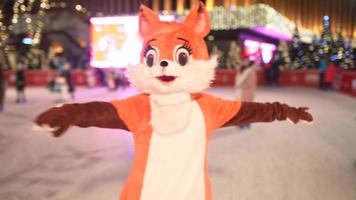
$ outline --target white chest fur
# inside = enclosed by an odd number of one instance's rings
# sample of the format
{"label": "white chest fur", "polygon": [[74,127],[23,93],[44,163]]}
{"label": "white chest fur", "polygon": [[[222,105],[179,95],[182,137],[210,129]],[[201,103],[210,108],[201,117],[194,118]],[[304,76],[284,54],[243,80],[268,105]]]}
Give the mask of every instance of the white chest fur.
{"label": "white chest fur", "polygon": [[[156,127],[153,125],[154,130],[152,136],[149,151],[148,159],[145,172],[144,183],[141,195],[141,200],[184,200],[188,199],[201,200],[205,199],[204,172],[204,163],[206,139],[205,124],[203,114],[197,102],[188,100],[188,103],[176,105],[166,110],[153,110],[158,108],[151,99],[151,104],[152,120],[157,124],[166,122],[170,123],[174,122],[174,117],[177,112],[189,112],[184,114],[178,114],[177,125],[171,124],[172,131],[168,131],[166,127]],[[181,109],[178,105],[184,105]],[[167,116],[171,117],[167,121]],[[157,115],[159,113],[164,115]]]}

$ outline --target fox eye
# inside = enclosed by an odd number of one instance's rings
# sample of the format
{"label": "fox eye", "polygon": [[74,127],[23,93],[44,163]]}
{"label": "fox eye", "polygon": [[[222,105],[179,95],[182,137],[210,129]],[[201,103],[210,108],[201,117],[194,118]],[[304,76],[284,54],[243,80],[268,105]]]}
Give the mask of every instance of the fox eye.
{"label": "fox eye", "polygon": [[155,50],[153,49],[151,49],[147,51],[145,58],[145,62],[148,67],[152,67],[155,63],[157,58],[157,54]]}
{"label": "fox eye", "polygon": [[180,47],[176,52],[176,57],[175,55],[176,62],[180,64],[181,66],[185,66],[188,62],[189,61],[189,57],[190,53],[189,52],[186,48],[182,47]]}

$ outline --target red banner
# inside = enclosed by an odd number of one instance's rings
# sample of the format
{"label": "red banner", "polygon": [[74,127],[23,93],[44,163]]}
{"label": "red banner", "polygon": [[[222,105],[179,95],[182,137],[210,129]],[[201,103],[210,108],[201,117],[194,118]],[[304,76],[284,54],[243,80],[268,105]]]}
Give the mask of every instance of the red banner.
{"label": "red banner", "polygon": [[[26,81],[26,85],[31,86],[43,86],[48,85],[50,81],[55,79],[58,75],[59,74],[55,71],[26,71],[25,73]],[[87,86],[88,84],[88,76],[85,71],[75,71],[72,73],[72,77],[75,85],[82,86]],[[15,72],[10,71],[6,71],[8,72],[5,72],[5,80],[6,78],[8,84],[11,85],[15,85],[15,76],[16,76]]]}
{"label": "red banner", "polygon": [[[284,70],[280,70],[280,85],[293,86],[298,86],[317,87],[319,83],[319,74],[317,70],[304,70],[296,71]],[[341,69],[336,70],[335,80],[333,83],[333,88],[342,92],[350,94],[356,97],[356,72],[352,71],[348,71]],[[34,86],[44,86],[48,84],[53,79],[58,76],[58,73],[54,71],[26,71],[26,81],[27,85]],[[236,70],[227,69],[217,69],[216,72],[215,80],[213,84],[217,86],[233,86],[235,81]],[[86,71],[73,71],[73,78],[75,85],[82,86],[87,86],[89,77]],[[15,73],[11,71],[5,72],[5,77],[9,85],[15,85]],[[264,71],[257,71],[258,83],[259,85],[263,85],[265,81]],[[97,79],[95,76],[95,81],[97,84]]]}

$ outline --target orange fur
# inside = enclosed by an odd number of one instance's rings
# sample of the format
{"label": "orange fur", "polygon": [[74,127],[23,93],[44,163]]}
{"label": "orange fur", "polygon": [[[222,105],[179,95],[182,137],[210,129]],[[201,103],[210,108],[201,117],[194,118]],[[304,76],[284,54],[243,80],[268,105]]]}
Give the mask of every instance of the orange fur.
{"label": "orange fur", "polygon": [[[120,200],[139,200],[141,196],[141,191],[143,184],[144,176],[147,162],[147,158],[152,134],[152,126],[150,122],[151,112],[149,101],[149,95],[141,94],[122,100],[116,100],[111,102],[117,110],[119,116],[124,121],[128,128],[133,134],[135,145],[135,154],[130,174],[121,195]],[[204,93],[200,93],[191,95],[192,100],[197,101],[203,112],[206,128],[206,143],[205,148],[206,148],[204,169],[205,179],[205,200],[211,200],[212,198],[211,183],[208,174],[208,167],[207,152],[208,144],[211,138],[213,130],[222,126],[240,110],[241,106],[241,101],[232,101],[220,99]]]}
{"label": "orange fur", "polygon": [[[151,77],[157,76],[157,74],[180,75],[183,81],[191,84],[187,87],[191,87],[198,82],[196,77],[192,83],[183,78],[190,76],[188,74],[195,76],[200,76],[200,79],[207,79],[208,84],[213,76],[209,74],[215,70],[210,66],[200,66],[208,64],[198,61],[208,61],[209,57],[204,38],[210,31],[210,23],[208,14],[203,4],[199,2],[182,23],[160,21],[156,13],[143,5],[140,7],[139,20],[139,32],[144,42],[143,48],[141,54],[141,65],[136,69],[137,74],[131,76],[135,78],[145,78],[141,81],[149,84]],[[111,102],[116,108],[119,116],[133,133],[135,142],[135,157],[133,163],[133,167],[120,199],[123,200],[140,200],[148,154],[153,128],[150,122],[151,118],[149,99],[149,95],[142,94],[125,100]],[[223,100],[204,94],[191,95],[192,100],[197,101],[201,108],[205,119],[206,129],[206,143],[210,140],[211,134],[213,130],[221,126],[235,114],[237,113],[242,103]],[[206,71],[191,65],[177,67],[178,63],[175,57],[177,53],[177,47],[181,46],[185,43],[191,47],[190,58],[200,67],[210,69]],[[212,196],[211,193],[211,186],[208,175],[207,160],[207,155],[205,154],[204,174],[205,184],[205,199],[210,200]],[[145,50],[148,46],[154,48],[157,54],[155,54],[158,58],[152,66],[147,65],[145,56]],[[158,64],[164,60],[170,62],[170,66],[165,69]],[[154,80],[152,85],[146,86],[151,89],[157,87]],[[147,91],[150,94],[157,92],[157,90]],[[175,87],[174,83],[165,87]],[[179,92],[185,92],[184,89],[179,88]],[[142,82],[137,82],[137,86],[141,86]],[[172,91],[168,90],[168,93],[178,92],[174,90]],[[188,70],[182,74],[181,69]],[[199,87],[198,91],[209,86],[204,87]],[[165,88],[160,90],[161,93]],[[139,108],[140,111],[134,110]],[[205,148],[209,146],[206,144]],[[206,76],[201,75],[206,74]]]}
{"label": "orange fur", "polygon": [[141,64],[129,67],[128,70],[128,76],[132,85],[142,91],[148,93],[163,94],[167,94],[179,92],[195,93],[200,92],[209,87],[214,77],[217,60],[215,57],[209,58],[207,47],[203,38],[210,32],[210,20],[207,11],[202,3],[198,3],[192,10],[182,23],[161,21],[155,12],[143,5],[140,6],[139,19],[139,33],[143,41],[143,47],[141,53]]}
{"label": "orange fur", "polygon": [[[184,196],[192,195],[199,199],[212,200],[211,187],[208,175],[207,149],[213,130],[228,124],[235,125],[241,122],[269,122],[276,119],[281,120],[290,118],[296,122],[301,119],[312,121],[312,116],[306,112],[306,108],[291,108],[284,104],[270,104],[248,103],[243,104],[239,101],[224,100],[201,92],[209,86],[214,77],[216,58],[209,58],[204,39],[210,29],[210,21],[203,4],[199,3],[193,9],[183,23],[167,22],[161,22],[156,14],[145,6],[140,6],[139,25],[139,32],[144,41],[144,46],[141,56],[141,64],[128,68],[128,74],[134,86],[147,94],[141,94],[121,100],[113,100],[111,104],[96,102],[88,104],[69,104],[60,108],[52,109],[40,116],[35,122],[40,125],[48,124],[52,127],[61,127],[55,134],[60,135],[71,125],[86,127],[93,126],[111,128],[121,128],[133,132],[135,154],[132,165],[132,170],[124,187],[120,199],[127,200],[153,199],[152,196],[160,196],[165,185],[172,179],[172,186],[184,186],[180,193]],[[166,124],[174,132],[178,130],[175,134],[185,134],[190,137],[176,138],[178,137],[159,136],[159,124]],[[177,199],[182,199],[175,187],[169,187],[162,197],[168,200],[167,196]],[[155,158],[162,159],[164,164],[160,165],[149,165],[156,162]],[[185,167],[190,163],[201,168],[190,169]],[[182,126],[176,126],[177,122],[186,120],[188,123]],[[182,154],[181,146],[186,147],[202,147],[200,148],[189,148]],[[172,148],[162,145],[158,141],[169,145],[176,143]],[[170,156],[154,157],[162,152]],[[179,118],[179,114],[184,112],[190,115]],[[179,159],[179,155],[193,160]],[[199,152],[194,157],[190,152]],[[146,174],[151,175],[149,179],[145,179]],[[167,166],[166,174],[162,173]],[[202,145],[204,136],[206,143]],[[170,174],[178,175],[172,178]],[[195,172],[190,175],[187,171]],[[193,178],[199,177],[198,182]],[[191,136],[199,134],[197,138]],[[155,102],[159,97],[161,101]],[[195,127],[189,125],[199,124]],[[187,174],[185,178],[180,175]],[[190,105],[187,110],[185,105]],[[187,140],[191,143],[183,143]],[[151,148],[150,144],[157,148]],[[194,162],[194,158],[200,162]],[[153,173],[152,168],[157,170]],[[180,131],[185,127],[185,131]]]}
{"label": "orange fur", "polygon": [[[173,56],[175,52],[172,52],[177,45],[185,43],[181,40],[176,38],[182,38],[188,41],[192,47],[192,57],[197,60],[207,60],[209,57],[206,45],[203,38],[207,35],[210,30],[210,21],[208,15],[204,6],[202,3],[198,3],[192,10],[183,23],[169,22],[164,22],[160,21],[156,13],[155,13],[144,5],[140,5],[139,22],[139,32],[144,41],[144,47],[147,45],[148,41],[153,40],[150,44],[156,47],[160,50],[160,55],[159,60],[173,60]],[[141,63],[143,62],[144,56],[142,51],[141,56]]]}

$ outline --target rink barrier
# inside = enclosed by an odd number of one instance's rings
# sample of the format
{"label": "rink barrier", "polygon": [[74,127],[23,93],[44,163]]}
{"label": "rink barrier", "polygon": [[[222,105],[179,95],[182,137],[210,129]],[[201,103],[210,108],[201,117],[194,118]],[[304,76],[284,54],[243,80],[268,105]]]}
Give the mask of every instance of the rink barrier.
{"label": "rink barrier", "polygon": [[[58,76],[58,72],[54,71],[37,71],[33,70],[35,71],[27,71],[25,72],[26,84],[28,86],[45,86],[47,85]],[[87,75],[85,71],[75,71],[72,73],[74,84],[78,86],[87,86],[88,84],[88,79]],[[15,85],[15,81],[16,77],[15,76],[15,72],[10,71],[6,71],[5,73],[5,77],[8,85],[13,86]],[[97,81],[95,77],[95,81],[97,84]]]}
{"label": "rink barrier", "polygon": [[[289,86],[294,85],[303,86],[314,87],[318,86],[319,82],[319,75],[318,71],[314,70],[292,71],[288,70],[281,70],[280,75],[279,84]],[[216,73],[215,78],[214,85],[223,86],[233,86],[234,84],[235,79],[236,75],[236,71],[231,69],[226,69],[228,70],[217,70]],[[260,85],[264,85],[266,84],[265,79],[265,75],[263,71],[259,71],[257,72],[258,84]]]}
{"label": "rink barrier", "polygon": [[[300,70],[296,71],[286,70],[281,70],[279,83],[283,86],[297,86],[314,87],[318,87],[319,83],[319,72],[316,70]],[[337,90],[351,95],[356,96],[356,71],[349,71],[341,69],[337,69],[335,81],[333,83],[333,88]],[[28,86],[44,86],[48,85],[50,81],[58,76],[58,73],[54,71],[26,71],[26,81]],[[233,86],[235,79],[236,75],[236,71],[232,69],[217,69],[216,71],[215,80],[213,84],[215,86]],[[86,71],[73,71],[73,80],[76,86],[88,86],[88,76]],[[15,84],[15,72],[11,71],[5,72],[5,77],[9,85],[12,86]],[[265,79],[263,71],[257,71],[258,83],[260,85],[265,85]],[[96,76],[94,79],[94,84],[98,84],[98,80]]]}

